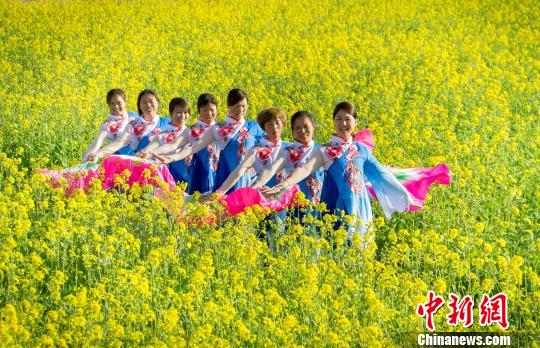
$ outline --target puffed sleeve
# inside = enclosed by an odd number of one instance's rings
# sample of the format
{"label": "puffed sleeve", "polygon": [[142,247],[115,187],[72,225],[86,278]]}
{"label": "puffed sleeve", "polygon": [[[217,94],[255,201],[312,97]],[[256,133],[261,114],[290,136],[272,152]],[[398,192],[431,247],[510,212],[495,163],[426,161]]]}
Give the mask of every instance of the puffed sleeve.
{"label": "puffed sleeve", "polygon": [[403,185],[389,171],[385,169],[368,149],[362,146],[363,151],[366,155],[366,159],[364,163],[364,173],[371,184],[379,202],[381,205],[386,217],[390,219],[393,213],[397,211],[402,212],[407,211],[410,205],[414,203],[414,199]]}

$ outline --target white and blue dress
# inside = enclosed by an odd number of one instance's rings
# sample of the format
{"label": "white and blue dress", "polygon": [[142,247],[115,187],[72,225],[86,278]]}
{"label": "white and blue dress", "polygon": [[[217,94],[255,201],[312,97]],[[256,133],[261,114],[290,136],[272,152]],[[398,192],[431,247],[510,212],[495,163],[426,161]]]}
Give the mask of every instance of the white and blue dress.
{"label": "white and blue dress", "polygon": [[[254,145],[258,143],[265,133],[255,121],[248,121],[243,119],[238,121],[228,116],[224,122],[216,124],[214,136],[215,141],[221,149],[220,161],[217,168],[215,181],[213,190],[217,190],[242,161],[247,153]],[[227,193],[229,193],[239,188],[247,187],[251,186],[252,182],[253,173],[246,172]]]}
{"label": "white and blue dress", "polygon": [[[188,170],[190,174],[187,190],[188,195],[196,192],[204,193],[213,190],[215,182],[216,173],[221,154],[219,145],[214,142],[206,147],[186,158],[190,163]],[[186,129],[188,139],[191,145],[193,145],[198,142],[214,123],[208,124],[199,119],[198,122]]]}
{"label": "white and blue dress", "polygon": [[325,202],[330,214],[338,214],[342,212],[353,217],[353,222],[348,228],[348,237],[352,238],[355,233],[360,233],[362,240],[372,219],[372,209],[368,192],[366,188],[366,177],[371,184],[388,219],[394,211],[406,211],[414,200],[404,186],[386,169],[382,166],[367,147],[357,142],[353,142],[351,137],[348,142],[337,136],[333,136],[332,140],[321,148],[323,160],[323,165],[326,171],[326,176],[322,190],[321,202]]}

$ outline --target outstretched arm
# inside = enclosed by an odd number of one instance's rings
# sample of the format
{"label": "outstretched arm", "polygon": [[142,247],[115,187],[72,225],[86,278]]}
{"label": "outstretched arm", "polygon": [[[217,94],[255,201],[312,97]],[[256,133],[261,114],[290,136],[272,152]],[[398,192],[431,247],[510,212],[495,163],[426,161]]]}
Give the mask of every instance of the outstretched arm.
{"label": "outstretched arm", "polygon": [[83,154],[82,162],[93,161],[95,156],[95,154],[101,147],[107,135],[107,131],[104,126],[105,125],[101,125],[100,127],[97,135],[93,142],[89,145],[84,155]]}
{"label": "outstretched arm", "polygon": [[234,186],[234,185],[242,176],[248,169],[252,167],[255,160],[255,157],[257,152],[257,148],[252,148],[244,159],[236,168],[227,178],[223,184],[215,192],[223,193],[228,192],[230,188]]}
{"label": "outstretched arm", "polygon": [[259,175],[257,179],[253,184],[252,187],[257,189],[262,187],[277,173],[284,169],[285,165],[285,159],[283,156],[279,156],[273,164],[267,168],[264,169]]}
{"label": "outstretched arm", "polygon": [[153,156],[164,163],[169,163],[184,159],[190,155],[194,154],[198,152],[209,145],[214,141],[214,126],[210,126],[205,133],[201,139],[196,143],[192,145],[188,143],[182,148],[178,148],[174,153],[165,155],[161,155],[152,153]]}
{"label": "outstretched arm", "polygon": [[364,171],[376,194],[378,200],[387,218],[391,218],[392,214],[397,211],[407,211],[410,205],[419,206],[419,204],[411,195],[403,185],[398,181],[396,177],[383,167],[370,151],[367,151],[367,157],[364,163]]}
{"label": "outstretched arm", "polygon": [[150,153],[154,154],[163,155],[173,154],[176,150],[181,149],[187,145],[188,141],[185,129],[178,137],[169,143],[161,144],[158,139],[154,141],[142,150],[138,155],[143,158],[150,157]]}
{"label": "outstretched arm", "polygon": [[297,168],[281,183],[277,185],[274,188],[267,190],[262,191],[267,194],[275,194],[284,189],[286,189],[295,184],[301,181],[307,177],[312,173],[323,165],[323,161],[322,152],[318,149],[313,155],[303,166]]}
{"label": "outstretched arm", "polygon": [[130,129],[129,129],[125,131],[121,137],[117,139],[113,142],[104,147],[100,150],[96,152],[94,160],[96,162],[100,159],[107,156],[111,155],[125,146],[129,144]]}
{"label": "outstretched arm", "polygon": [[143,158],[147,158],[150,152],[156,152],[157,149],[161,147],[161,145],[159,141],[159,139],[155,139],[151,142],[137,154],[137,156]]}
{"label": "outstretched arm", "polygon": [[216,126],[214,125],[207,129],[203,136],[199,141],[192,145],[192,154],[196,153],[205,148],[213,142],[215,141],[214,132]]}

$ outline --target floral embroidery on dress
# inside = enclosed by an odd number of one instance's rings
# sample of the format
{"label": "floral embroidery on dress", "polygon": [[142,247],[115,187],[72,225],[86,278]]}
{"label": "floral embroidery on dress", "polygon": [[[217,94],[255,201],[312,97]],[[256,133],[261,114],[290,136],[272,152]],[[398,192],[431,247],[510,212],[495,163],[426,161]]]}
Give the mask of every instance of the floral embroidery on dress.
{"label": "floral embroidery on dress", "polygon": [[258,148],[257,153],[257,158],[261,161],[263,165],[266,165],[271,157],[272,149],[268,147],[262,147],[262,146]]}
{"label": "floral embroidery on dress", "polygon": [[226,142],[229,135],[233,132],[234,128],[234,124],[219,123],[218,126],[218,134],[219,136],[224,138],[223,141]]}
{"label": "floral embroidery on dress", "polygon": [[275,174],[275,178],[278,185],[280,183],[285,179],[285,170],[283,170],[279,171],[279,172]]}
{"label": "floral embroidery on dress", "polygon": [[220,152],[217,148],[217,144],[213,143],[207,146],[207,150],[209,161],[210,168],[214,171],[216,171],[218,166],[220,154]]}
{"label": "floral embroidery on dress", "polygon": [[191,138],[195,141],[199,140],[201,138],[205,131],[205,129],[203,126],[197,125],[193,125],[195,126],[191,126],[190,133]]}
{"label": "floral embroidery on dress", "polygon": [[322,182],[318,181],[315,176],[311,176],[306,179],[306,185],[307,191],[313,203],[319,203],[322,190]]}
{"label": "floral embroidery on dress", "polygon": [[193,157],[193,155],[188,155],[190,156],[187,156],[184,160],[185,165],[188,166],[190,164]]}
{"label": "floral embroidery on dress", "polygon": [[169,143],[176,139],[179,135],[179,133],[177,132],[169,132],[165,134],[164,135],[163,139],[164,143]]}
{"label": "floral embroidery on dress", "polygon": [[346,167],[344,176],[345,180],[350,187],[353,192],[357,193],[361,193],[363,189],[362,181],[361,178],[361,174],[357,167],[355,163],[355,159],[359,157],[360,154],[356,146],[354,144],[349,147],[349,151],[345,158],[346,162]]}
{"label": "floral embroidery on dress", "polygon": [[169,124],[165,130],[159,131],[158,129],[158,133],[157,136],[159,139],[161,143],[169,143],[175,140],[180,135],[184,128],[170,124]]}
{"label": "floral embroidery on dress", "polygon": [[328,157],[335,162],[335,161],[341,157],[344,151],[344,146],[341,144],[329,143],[325,145],[326,150],[325,150]]}
{"label": "floral embroidery on dress", "polygon": [[302,148],[298,149],[293,146],[289,146],[286,148],[289,153],[288,157],[290,162],[296,165],[300,160],[302,157],[304,153]]}
{"label": "floral embroidery on dress", "polygon": [[354,161],[354,159],[360,156],[360,154],[356,146],[357,145],[352,145],[349,147],[349,151],[346,157],[348,161]]}
{"label": "floral embroidery on dress", "polygon": [[247,151],[247,147],[245,143],[247,139],[250,139],[250,135],[247,128],[243,127],[240,131],[237,139],[238,147],[238,161],[242,161],[243,157]]}
{"label": "floral embroidery on dress", "polygon": [[117,136],[123,122],[123,120],[119,120],[115,121],[112,121],[108,122],[107,127],[107,131],[111,136],[115,137]]}
{"label": "floral embroidery on dress", "polygon": [[141,124],[135,124],[137,125],[133,126],[133,134],[138,138],[140,138],[144,132],[146,128],[145,125]]}

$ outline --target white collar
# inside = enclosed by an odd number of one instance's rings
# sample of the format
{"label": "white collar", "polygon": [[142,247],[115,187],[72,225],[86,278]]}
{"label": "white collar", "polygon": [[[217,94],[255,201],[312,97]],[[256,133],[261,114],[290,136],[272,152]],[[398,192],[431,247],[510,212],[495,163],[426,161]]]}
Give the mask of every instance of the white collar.
{"label": "white collar", "polygon": [[228,115],[227,116],[225,120],[225,124],[228,125],[236,126],[239,124],[243,126],[244,122],[245,124],[245,119],[243,119],[237,120],[233,118]]}
{"label": "white collar", "polygon": [[342,145],[348,146],[352,144],[353,139],[352,135],[351,137],[348,138],[350,139],[345,140],[342,138],[334,134],[332,136],[332,143]]}
{"label": "white collar", "polygon": [[313,147],[315,143],[314,142],[312,139],[307,145],[299,142],[298,141],[294,141],[293,145],[298,148],[309,149]]}
{"label": "white collar", "polygon": [[158,124],[156,123],[158,122],[160,117],[156,114],[152,120],[153,121],[148,121],[144,119],[144,116],[140,116],[139,123],[140,123],[146,126],[154,124]]}
{"label": "white collar", "polygon": [[128,118],[128,116],[127,112],[124,112],[121,116],[110,114],[108,116],[107,121],[122,121]]}
{"label": "white collar", "polygon": [[215,121],[211,121],[211,123],[210,124],[206,123],[200,119],[199,118],[194,126],[202,126],[203,128],[207,128],[215,124]]}
{"label": "white collar", "polygon": [[274,143],[269,140],[268,140],[266,136],[263,136],[260,140],[260,144],[263,146],[272,148],[279,147],[280,147],[282,142],[281,139],[277,139],[279,140],[275,143]]}

